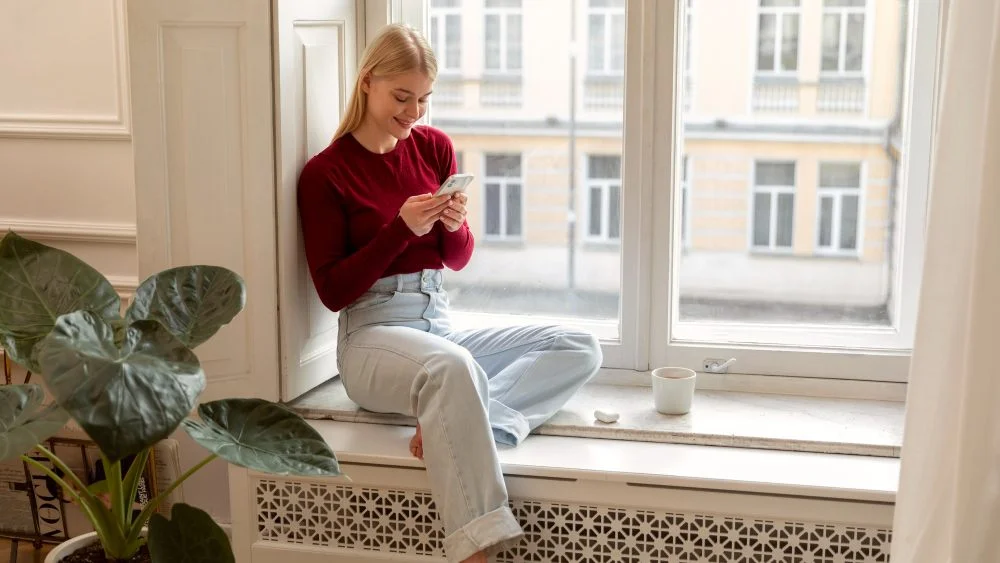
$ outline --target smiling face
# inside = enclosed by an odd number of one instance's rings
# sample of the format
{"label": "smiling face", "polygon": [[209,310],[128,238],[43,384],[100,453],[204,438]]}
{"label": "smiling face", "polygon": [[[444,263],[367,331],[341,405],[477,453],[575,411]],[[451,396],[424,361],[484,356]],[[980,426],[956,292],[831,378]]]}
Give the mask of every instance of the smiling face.
{"label": "smiling face", "polygon": [[412,128],[425,113],[433,82],[427,75],[419,71],[410,71],[405,73],[386,77],[373,77],[363,82],[362,87],[367,95],[367,104],[366,119],[380,131],[399,140],[408,138]]}

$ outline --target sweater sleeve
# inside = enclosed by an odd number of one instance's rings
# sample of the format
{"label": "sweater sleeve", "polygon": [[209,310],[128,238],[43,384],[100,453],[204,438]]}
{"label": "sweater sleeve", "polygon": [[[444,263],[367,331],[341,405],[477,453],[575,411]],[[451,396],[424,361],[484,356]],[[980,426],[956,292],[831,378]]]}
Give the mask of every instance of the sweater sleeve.
{"label": "sweater sleeve", "polygon": [[349,253],[347,212],[342,194],[330,182],[321,167],[310,164],[303,169],[298,186],[298,204],[306,258],[314,285],[323,304],[333,311],[340,311],[367,291],[415,236],[399,215],[387,223],[369,243],[353,253]]}
{"label": "sweater sleeve", "polygon": [[[454,232],[449,232],[440,222],[434,227],[440,229],[440,252],[444,265],[453,270],[457,271],[463,269],[471,259],[475,244],[474,238],[466,220],[461,227]],[[437,155],[439,166],[441,184],[449,176],[457,172],[457,161],[453,144],[448,136],[440,131],[439,136]]]}

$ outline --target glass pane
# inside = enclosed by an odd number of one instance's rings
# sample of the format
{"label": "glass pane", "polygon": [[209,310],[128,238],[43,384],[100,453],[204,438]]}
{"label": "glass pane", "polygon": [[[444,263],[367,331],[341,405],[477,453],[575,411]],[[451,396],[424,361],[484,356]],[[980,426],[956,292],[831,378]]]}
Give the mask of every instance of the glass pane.
{"label": "glass pane", "polygon": [[757,162],[755,168],[755,184],[758,186],[778,186],[782,187],[795,186],[795,164],[787,162]]}
{"label": "glass pane", "polygon": [[833,211],[833,207],[834,201],[832,197],[820,197],[820,212],[818,245],[823,248],[829,248],[832,243]]}
{"label": "glass pane", "polygon": [[501,234],[500,227],[500,195],[501,189],[499,184],[485,184],[486,199],[485,204],[486,214],[486,220],[485,231],[487,235],[497,236]]}
{"label": "glass pane", "polygon": [[792,245],[793,235],[794,195],[787,193],[780,193],[778,197],[777,221],[776,246],[789,249]]}
{"label": "glass pane", "polygon": [[760,6],[765,7],[798,7],[800,0],[760,0]]}
{"label": "glass pane", "polygon": [[[681,219],[687,240],[673,239],[672,283],[678,288],[672,334],[679,340],[695,340],[716,335],[705,323],[724,326],[717,332],[719,341],[736,345],[759,342],[781,346],[788,342],[784,332],[767,330],[768,326],[803,323],[832,329],[845,326],[894,327],[897,320],[888,300],[901,292],[896,258],[905,254],[901,207],[907,200],[907,185],[891,172],[896,162],[905,162],[910,121],[904,122],[902,133],[889,128],[895,115],[907,114],[897,93],[900,83],[905,94],[912,86],[899,47],[914,35],[904,11],[915,3],[871,0],[866,5],[877,10],[878,18],[865,20],[857,1],[844,8],[819,0],[811,0],[792,7],[775,2],[693,0],[692,36],[698,39],[691,74],[695,79],[691,114],[676,100],[679,137],[675,154],[658,154],[655,158],[690,158],[689,195],[674,194],[682,210],[655,210]],[[879,53],[879,64],[868,67],[865,81],[815,81],[820,69],[832,67],[835,52]],[[754,77],[755,65],[763,69],[785,68],[785,46],[795,37],[801,49],[799,81]],[[817,259],[821,249],[854,252],[856,260]],[[760,36],[756,54],[747,55],[747,37],[732,32],[740,27]],[[867,140],[843,137],[849,127],[863,127],[874,134]],[[839,41],[838,35],[860,35],[865,42],[856,49]],[[914,115],[923,130],[931,117]],[[737,326],[761,326],[761,330],[744,331]],[[680,172],[673,189],[682,190]],[[816,347],[828,345],[817,336]],[[844,69],[847,56],[837,62]]]}
{"label": "glass pane", "polygon": [[500,57],[500,15],[490,14],[485,17],[485,37],[484,41],[485,49],[485,68],[489,70],[498,70],[501,68]]}
{"label": "glass pane", "polygon": [[846,39],[845,70],[850,71],[858,71],[862,70],[864,51],[864,15],[860,14],[850,14],[847,18]]}
{"label": "glass pane", "polygon": [[820,170],[819,186],[822,188],[860,188],[860,171],[861,165],[858,163],[821,163]]}
{"label": "glass pane", "polygon": [[841,215],[840,248],[843,250],[855,250],[857,246],[858,214],[859,202],[859,197],[854,195],[844,195],[841,200]]}
{"label": "glass pane", "polygon": [[460,68],[461,64],[460,53],[461,55],[461,18],[458,14],[447,15],[446,22],[446,37],[445,68],[451,70],[456,70]]}
{"label": "glass pane", "polygon": [[625,62],[626,24],[624,13],[620,14],[615,14],[611,16],[610,69],[614,71],[624,71]]}
{"label": "glass pane", "polygon": [[839,70],[840,39],[840,28],[841,18],[840,14],[835,13],[833,14],[824,14],[823,19],[822,67],[822,71],[835,71]]}
{"label": "glass pane", "polygon": [[589,178],[596,179],[620,179],[621,160],[620,156],[590,156],[588,160],[588,172]]}
{"label": "glass pane", "polygon": [[520,71],[522,67],[522,20],[520,15],[510,15],[507,19],[507,70],[512,71]]}
{"label": "glass pane", "polygon": [[591,14],[588,19],[589,20],[588,35],[588,68],[593,71],[598,72],[604,71],[605,67],[604,55],[605,51],[605,18],[604,14]]}
{"label": "glass pane", "polygon": [[781,70],[788,71],[792,71],[797,70],[799,33],[799,16],[794,14],[787,14],[783,16],[782,37],[782,47]]}
{"label": "glass pane", "polygon": [[430,20],[430,35],[431,47],[436,53],[441,51],[442,47],[439,40],[440,36],[439,28],[440,18],[437,16],[432,16]]}
{"label": "glass pane", "polygon": [[[511,319],[480,319],[479,314],[520,315],[527,322],[550,322],[553,317],[591,330],[605,340],[619,339],[621,254],[618,248],[590,244],[591,236],[612,236],[616,227],[606,223],[610,214],[623,213],[604,202],[597,210],[596,231],[591,235],[591,186],[620,184],[624,90],[623,83],[586,80],[592,63],[581,61],[576,85],[570,84],[570,40],[573,9],[579,21],[575,31],[579,52],[586,57],[602,52],[602,68],[607,72],[613,53],[624,53],[624,36],[614,37],[615,13],[626,14],[625,2],[609,0],[602,9],[607,16],[600,38],[590,31],[592,13],[589,1],[545,0],[522,1],[519,8],[495,8],[501,0],[460,0],[462,66],[468,93],[461,107],[436,104],[432,95],[426,122],[447,134],[464,157],[464,172],[476,175],[469,187],[469,225],[478,241],[470,263],[460,271],[448,271],[446,275],[456,328],[468,323],[504,324]],[[613,158],[599,167],[606,171],[599,180],[589,175],[589,155]],[[495,73],[517,67],[522,76],[518,82],[495,78]],[[487,239],[512,236],[518,244],[493,244]],[[524,100],[519,104],[500,105],[490,102],[499,98]],[[571,93],[577,96],[571,113]]]}
{"label": "glass pane", "polygon": [[600,236],[602,231],[602,196],[603,190],[598,186],[592,186],[589,191],[589,219],[588,223],[589,227],[588,231],[591,236]]}
{"label": "glass pane", "polygon": [[616,185],[612,185],[609,189],[608,204],[609,208],[608,221],[608,235],[610,239],[620,239],[620,225],[621,193],[620,186]]}
{"label": "glass pane", "polygon": [[864,7],[866,0],[824,0],[824,6],[829,7]]}
{"label": "glass pane", "polygon": [[753,245],[756,246],[766,247],[770,246],[771,194],[767,192],[759,192],[754,194],[753,225]]}
{"label": "glass pane", "polygon": [[522,233],[521,219],[522,209],[521,185],[516,183],[508,183],[506,193],[507,197],[506,204],[506,222],[507,230],[506,234],[509,236],[520,236]]}
{"label": "glass pane", "polygon": [[774,70],[775,62],[775,50],[776,16],[772,14],[761,14],[759,18],[758,52],[757,63],[758,70],[765,71],[770,71]]}

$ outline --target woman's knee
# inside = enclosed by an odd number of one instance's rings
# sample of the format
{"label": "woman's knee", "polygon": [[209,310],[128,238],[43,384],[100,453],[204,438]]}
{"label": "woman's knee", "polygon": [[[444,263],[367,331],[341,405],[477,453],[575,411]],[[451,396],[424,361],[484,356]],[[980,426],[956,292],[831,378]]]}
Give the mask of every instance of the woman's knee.
{"label": "woman's knee", "polygon": [[474,391],[478,394],[484,393],[488,388],[488,378],[467,349],[456,346],[435,352],[428,357],[425,364],[428,380],[436,387],[454,390],[459,392],[468,391]]}
{"label": "woman's knee", "polygon": [[591,333],[584,331],[571,329],[567,329],[562,331],[557,340],[556,347],[561,350],[579,351],[583,370],[589,377],[595,374],[600,368],[603,362],[603,354],[599,339]]}

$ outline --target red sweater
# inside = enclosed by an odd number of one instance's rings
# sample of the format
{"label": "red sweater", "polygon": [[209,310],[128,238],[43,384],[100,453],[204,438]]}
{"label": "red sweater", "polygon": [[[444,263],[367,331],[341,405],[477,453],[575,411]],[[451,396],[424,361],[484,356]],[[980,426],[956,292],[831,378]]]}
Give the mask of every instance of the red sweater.
{"label": "red sweater", "polygon": [[434,192],[446,178],[456,170],[455,152],[451,141],[443,132],[428,126],[418,126],[390,152],[381,155],[368,151],[350,134],[344,135],[311,159],[302,170],[298,186],[298,203],[306,257],[318,295],[329,310],[338,311],[354,301],[382,277],[445,267],[458,271],[470,261],[475,241],[466,223],[453,233],[447,231],[439,220],[427,235],[416,237],[398,214],[400,208],[410,196]]}

